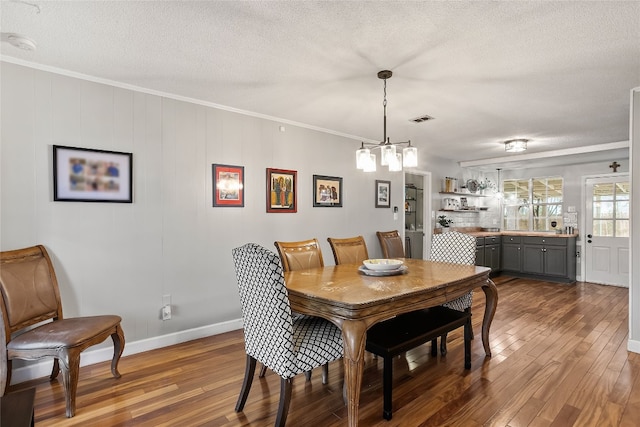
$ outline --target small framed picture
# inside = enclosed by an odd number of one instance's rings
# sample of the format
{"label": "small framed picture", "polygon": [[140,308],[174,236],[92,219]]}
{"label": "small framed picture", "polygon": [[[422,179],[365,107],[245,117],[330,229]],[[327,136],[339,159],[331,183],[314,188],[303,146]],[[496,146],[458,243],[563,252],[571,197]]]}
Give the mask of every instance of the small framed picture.
{"label": "small framed picture", "polygon": [[244,167],[240,166],[236,166],[219,164],[212,164],[213,182],[213,207],[244,207]]}
{"label": "small framed picture", "polygon": [[467,198],[465,197],[460,197],[460,209],[464,210],[468,209],[468,205]]}
{"label": "small framed picture", "polygon": [[343,179],[340,177],[333,177],[329,176],[313,175],[313,190],[314,192],[313,207],[343,207],[342,185]]}
{"label": "small framed picture", "polygon": [[121,203],[132,203],[132,153],[129,153],[53,145],[53,181],[54,201],[104,202]]}
{"label": "small framed picture", "polygon": [[390,193],[391,189],[391,181],[377,180],[375,182],[375,195],[376,199],[375,206],[377,208],[390,208],[390,201],[391,197]]}
{"label": "small framed picture", "polygon": [[266,179],[266,198],[267,204],[266,209],[268,213],[293,213],[297,212],[297,172],[292,170],[285,170],[281,169],[267,168]]}

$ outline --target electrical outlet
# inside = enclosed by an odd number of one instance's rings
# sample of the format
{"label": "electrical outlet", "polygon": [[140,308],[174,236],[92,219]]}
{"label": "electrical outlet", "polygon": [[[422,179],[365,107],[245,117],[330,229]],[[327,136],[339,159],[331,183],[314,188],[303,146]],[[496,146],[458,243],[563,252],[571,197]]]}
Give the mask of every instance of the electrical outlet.
{"label": "electrical outlet", "polygon": [[161,316],[163,321],[170,320],[172,315],[171,309],[171,305],[165,305],[164,307],[163,305],[161,312]]}
{"label": "electrical outlet", "polygon": [[170,320],[172,315],[171,304],[171,294],[166,294],[162,296],[161,318],[163,321]]}

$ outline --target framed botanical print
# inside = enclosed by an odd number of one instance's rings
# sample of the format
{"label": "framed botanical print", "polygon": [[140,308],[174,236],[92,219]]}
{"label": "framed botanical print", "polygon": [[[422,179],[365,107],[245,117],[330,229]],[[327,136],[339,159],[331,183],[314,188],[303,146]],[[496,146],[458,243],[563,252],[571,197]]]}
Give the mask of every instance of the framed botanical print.
{"label": "framed botanical print", "polygon": [[342,185],[343,179],[340,177],[333,177],[329,176],[313,175],[313,190],[314,194],[313,205],[315,207],[343,207]]}
{"label": "framed botanical print", "polygon": [[375,182],[375,208],[390,208],[391,204],[390,203],[391,196],[390,193],[391,181],[377,180]]}
{"label": "framed botanical print", "polygon": [[297,172],[292,170],[288,170],[271,168],[267,168],[266,172],[266,211],[269,213],[293,213],[297,212]]}

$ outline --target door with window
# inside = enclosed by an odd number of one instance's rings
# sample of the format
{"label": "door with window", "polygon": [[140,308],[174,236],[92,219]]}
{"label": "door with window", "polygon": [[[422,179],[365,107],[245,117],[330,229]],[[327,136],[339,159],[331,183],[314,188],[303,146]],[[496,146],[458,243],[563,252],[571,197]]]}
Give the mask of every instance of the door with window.
{"label": "door with window", "polygon": [[630,187],[627,174],[598,178],[589,178],[585,181],[586,185],[585,192],[586,197],[585,222],[586,229],[584,234],[585,244],[585,281],[627,287],[629,286],[629,257]]}

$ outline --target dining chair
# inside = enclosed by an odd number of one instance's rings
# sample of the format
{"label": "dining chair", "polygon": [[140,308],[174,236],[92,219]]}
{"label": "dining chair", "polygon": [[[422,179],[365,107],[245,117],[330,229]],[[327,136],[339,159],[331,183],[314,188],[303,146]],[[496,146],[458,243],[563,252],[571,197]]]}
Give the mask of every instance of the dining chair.
{"label": "dining chair", "polygon": [[274,244],[276,247],[282,263],[283,269],[285,272],[318,267],[323,267],[324,265],[321,249],[317,238],[307,240],[290,242],[276,241]]}
{"label": "dining chair", "polygon": [[329,238],[327,239],[332,249],[336,266],[337,265],[344,264],[360,264],[365,260],[369,258],[365,240],[361,235],[356,237],[346,238]]}
{"label": "dining chair", "polygon": [[246,358],[245,374],[241,390],[235,408],[235,412],[241,412],[246,402],[253,380],[257,360],[261,362],[281,377],[280,386],[280,397],[275,426],[285,426],[291,397],[293,377],[299,374],[341,358],[343,354],[343,344],[340,329],[329,321],[318,317],[308,316],[293,317],[284,280],[283,269],[276,254],[254,243],[249,243],[232,250],[233,257],[242,311]]}
{"label": "dining chair", "polygon": [[125,340],[120,317],[116,315],[106,315],[85,317],[63,318],[61,299],[56,275],[50,258],[43,245],[9,251],[0,252],[0,307],[2,311],[0,332],[5,338],[0,340],[1,349],[0,356],[0,372],[0,396],[8,389],[11,379],[12,359],[35,360],[47,357],[53,357],[53,369],[50,377],[53,381],[61,370],[62,375],[67,417],[73,417],[76,409],[76,395],[79,373],[80,355],[82,351],[111,337],[114,345],[114,352],[111,364],[111,374],[119,379],[118,364],[125,345]]}
{"label": "dining chair", "polygon": [[[306,240],[289,242],[279,241],[273,242],[276,248],[281,261],[284,272],[310,268],[323,267],[324,265],[321,249],[317,238]],[[328,364],[324,364],[322,371],[322,381],[325,385],[328,380]],[[260,370],[259,377],[264,377],[267,367],[263,364]],[[308,381],[311,379],[311,370],[305,373]],[[294,316],[304,316],[301,314],[293,313]]]}
{"label": "dining chair", "polygon": [[[475,237],[455,231],[452,231],[444,233],[432,235],[431,254],[430,260],[435,261],[471,265],[475,264],[476,247],[477,241]],[[472,303],[473,291],[468,293],[456,299],[446,303],[442,306],[460,311],[470,312]],[[447,352],[446,344],[447,334],[441,335],[440,351],[444,356]],[[437,346],[437,340],[433,340],[432,345]],[[470,335],[473,337],[473,330]]]}
{"label": "dining chair", "polygon": [[387,231],[384,232],[380,231],[376,232],[381,248],[384,258],[405,258],[405,253],[401,238],[397,230]]}

